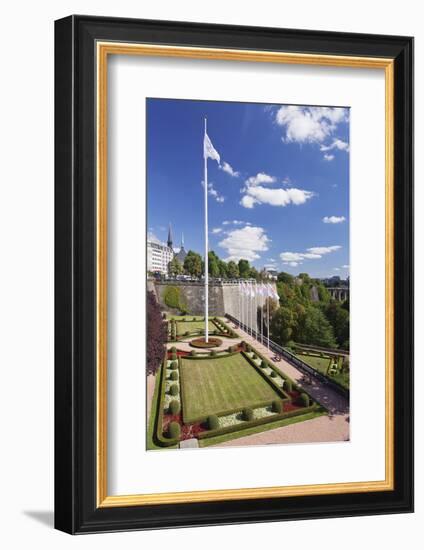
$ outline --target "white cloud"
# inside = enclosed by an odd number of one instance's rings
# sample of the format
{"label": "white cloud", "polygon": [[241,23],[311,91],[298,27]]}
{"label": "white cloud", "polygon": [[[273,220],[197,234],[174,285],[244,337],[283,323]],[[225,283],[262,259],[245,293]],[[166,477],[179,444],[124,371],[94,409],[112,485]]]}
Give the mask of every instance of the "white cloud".
{"label": "white cloud", "polygon": [[327,247],[314,247],[308,248],[306,252],[283,252],[280,254],[280,258],[285,265],[295,266],[301,264],[303,260],[314,259],[320,259],[324,255],[337,250],[342,247],[338,245]]}
{"label": "white cloud", "polygon": [[348,110],[343,108],[315,107],[291,106],[281,106],[276,113],[275,118],[276,123],[284,129],[283,141],[287,142],[308,143],[322,143],[333,134],[339,124],[346,121],[348,117]]}
{"label": "white cloud", "polygon": [[273,189],[267,188],[260,185],[248,185],[241,191],[245,193],[239,203],[246,208],[253,208],[255,204],[268,204],[274,206],[286,206],[290,204],[298,205],[303,204],[308,200],[314,196],[314,193],[305,190],[294,188],[289,188],[285,189],[281,188]]}
{"label": "white cloud", "polygon": [[335,149],[348,152],[349,150],[349,144],[341,139],[335,138],[331,144],[329,145],[321,145],[320,150],[323,151],[329,151]]}
{"label": "white cloud", "polygon": [[343,222],[347,219],[343,216],[325,216],[322,221],[327,224],[338,224]]}
{"label": "white cloud", "polygon": [[324,255],[332,252],[341,249],[341,245],[332,245],[334,246],[322,247],[312,247],[307,249],[307,251],[313,254],[322,255]]}
{"label": "white cloud", "polygon": [[230,225],[242,226],[240,225],[251,225],[251,222],[246,222],[239,220],[227,220],[223,222],[224,227],[225,226]]}
{"label": "white cloud", "polygon": [[225,197],[220,194],[214,187],[213,183],[211,182],[212,183],[208,183],[208,194],[213,197],[215,198],[215,199],[218,203],[222,203],[225,201]]}
{"label": "white cloud", "polygon": [[329,162],[333,160],[334,160],[335,156],[332,154],[325,153],[323,156],[324,160]]}
{"label": "white cloud", "polygon": [[350,265],[349,264],[346,264],[341,266],[343,269],[349,269],[350,267]]}
{"label": "white cloud", "polygon": [[332,269],[335,271],[340,271],[340,268],[336,267]]}
{"label": "white cloud", "polygon": [[252,176],[248,178],[245,182],[247,186],[255,186],[261,184],[270,184],[275,182],[276,178],[265,173],[261,172],[259,172],[256,176]]}
{"label": "white cloud", "polygon": [[220,169],[228,174],[233,177],[238,177],[240,174],[240,172],[234,170],[230,164],[224,161],[219,166]]}
{"label": "white cloud", "polygon": [[226,238],[219,242],[219,246],[224,249],[225,249],[228,255],[227,261],[232,260],[237,261],[242,258],[250,261],[254,261],[260,257],[259,253],[268,250],[268,245],[270,241],[263,228],[254,226],[244,226],[246,227],[230,230]]}
{"label": "white cloud", "polygon": [[222,228],[213,228],[212,230],[212,234],[218,234],[222,232],[223,231]]}
{"label": "white cloud", "polygon": [[280,257],[283,262],[300,261],[301,261],[304,257],[302,253],[287,252],[280,253]]}

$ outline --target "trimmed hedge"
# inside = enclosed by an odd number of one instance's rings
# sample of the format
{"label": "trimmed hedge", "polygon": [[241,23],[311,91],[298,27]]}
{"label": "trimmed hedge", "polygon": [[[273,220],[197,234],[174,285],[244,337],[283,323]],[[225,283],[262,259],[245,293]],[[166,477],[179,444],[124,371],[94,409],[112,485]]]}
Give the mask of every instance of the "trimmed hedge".
{"label": "trimmed hedge", "polygon": [[254,417],[254,414],[252,409],[250,408],[248,408],[243,410],[243,420],[248,421],[252,421]]}
{"label": "trimmed hedge", "polygon": [[176,384],[174,384],[170,386],[169,391],[170,395],[174,396],[178,395],[179,391],[178,385]]}
{"label": "trimmed hedge", "polygon": [[178,368],[178,364],[177,360],[173,360],[170,364],[170,369],[172,370],[176,370]]}
{"label": "trimmed hedge", "polygon": [[172,352],[171,355],[171,359],[175,361],[176,359],[177,361],[177,354],[176,352]]}
{"label": "trimmed hedge", "polygon": [[272,406],[272,411],[277,413],[281,413],[283,408],[282,405],[281,401],[273,401]]}
{"label": "trimmed hedge", "polygon": [[176,400],[172,400],[169,404],[169,410],[170,414],[175,415],[179,414],[181,409],[180,402]]}
{"label": "trimmed hedge", "polygon": [[318,409],[318,405],[314,405],[306,409],[299,409],[288,412],[265,417],[253,420],[244,424],[237,424],[203,432],[200,432],[197,436],[199,440],[229,433],[263,425],[280,420],[287,419],[292,417],[301,416]]}
{"label": "trimmed hedge", "polygon": [[154,436],[155,442],[160,446],[164,447],[168,447],[178,443],[179,439],[171,439],[163,435],[163,423],[164,405],[164,401],[166,386],[166,354],[163,362],[160,373],[160,391],[158,403],[158,413],[155,421]]}
{"label": "trimmed hedge", "polygon": [[277,375],[276,371],[272,370],[272,373],[271,371],[270,375],[272,378],[277,378],[278,375]]}
{"label": "trimmed hedge", "polygon": [[181,435],[181,427],[179,423],[174,421],[169,424],[167,434],[169,438],[175,440],[175,439],[179,439]]}
{"label": "trimmed hedge", "polygon": [[300,394],[300,399],[304,407],[309,407],[310,403],[310,400],[309,395],[303,392],[303,393]]}
{"label": "trimmed hedge", "polygon": [[293,381],[291,379],[287,378],[286,377],[283,388],[288,392],[292,392],[293,388]]}
{"label": "trimmed hedge", "polygon": [[171,372],[170,379],[173,381],[177,381],[179,377],[178,372],[174,370],[175,371]]}
{"label": "trimmed hedge", "polygon": [[207,420],[207,422],[209,430],[214,430],[219,429],[219,420],[218,416],[214,415],[210,415]]}

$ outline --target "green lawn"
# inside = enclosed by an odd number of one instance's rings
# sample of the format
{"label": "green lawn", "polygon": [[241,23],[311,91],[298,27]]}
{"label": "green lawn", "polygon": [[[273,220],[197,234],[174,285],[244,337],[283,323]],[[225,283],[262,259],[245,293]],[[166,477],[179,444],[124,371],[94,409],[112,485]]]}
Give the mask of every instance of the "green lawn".
{"label": "green lawn", "polygon": [[327,370],[329,366],[330,361],[329,357],[317,357],[308,355],[298,354],[298,358],[310,366],[314,369],[322,373],[323,374],[327,374]]}
{"label": "green lawn", "polygon": [[[203,334],[205,323],[201,321],[195,321],[185,322],[179,321],[181,322],[177,322],[177,335],[180,336],[184,335],[187,330],[191,334],[202,330]],[[218,329],[211,321],[208,321],[208,326],[210,332]]]}
{"label": "green lawn", "polygon": [[259,406],[263,402],[280,398],[270,385],[248,362],[240,353],[234,355],[207,359],[182,359],[181,366],[182,397],[184,422],[189,423],[213,414],[218,414],[228,410]]}

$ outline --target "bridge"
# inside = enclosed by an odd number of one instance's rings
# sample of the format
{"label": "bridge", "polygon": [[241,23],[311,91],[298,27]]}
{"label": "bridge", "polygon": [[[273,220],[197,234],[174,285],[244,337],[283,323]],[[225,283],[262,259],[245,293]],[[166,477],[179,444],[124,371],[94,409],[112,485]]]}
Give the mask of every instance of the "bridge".
{"label": "bridge", "polygon": [[327,290],[330,294],[331,298],[340,302],[343,302],[349,298],[349,288],[347,287],[327,287]]}

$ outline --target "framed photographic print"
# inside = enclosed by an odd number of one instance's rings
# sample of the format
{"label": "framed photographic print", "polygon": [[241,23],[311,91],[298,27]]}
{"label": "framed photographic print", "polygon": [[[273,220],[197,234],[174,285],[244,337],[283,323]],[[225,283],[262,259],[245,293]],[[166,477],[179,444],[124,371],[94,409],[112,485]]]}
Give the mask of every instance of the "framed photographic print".
{"label": "framed photographic print", "polygon": [[413,79],[413,38],[403,37],[76,16],[55,21],[55,281],[55,527],[71,534],[126,530],[404,512],[413,510],[413,203]]}

